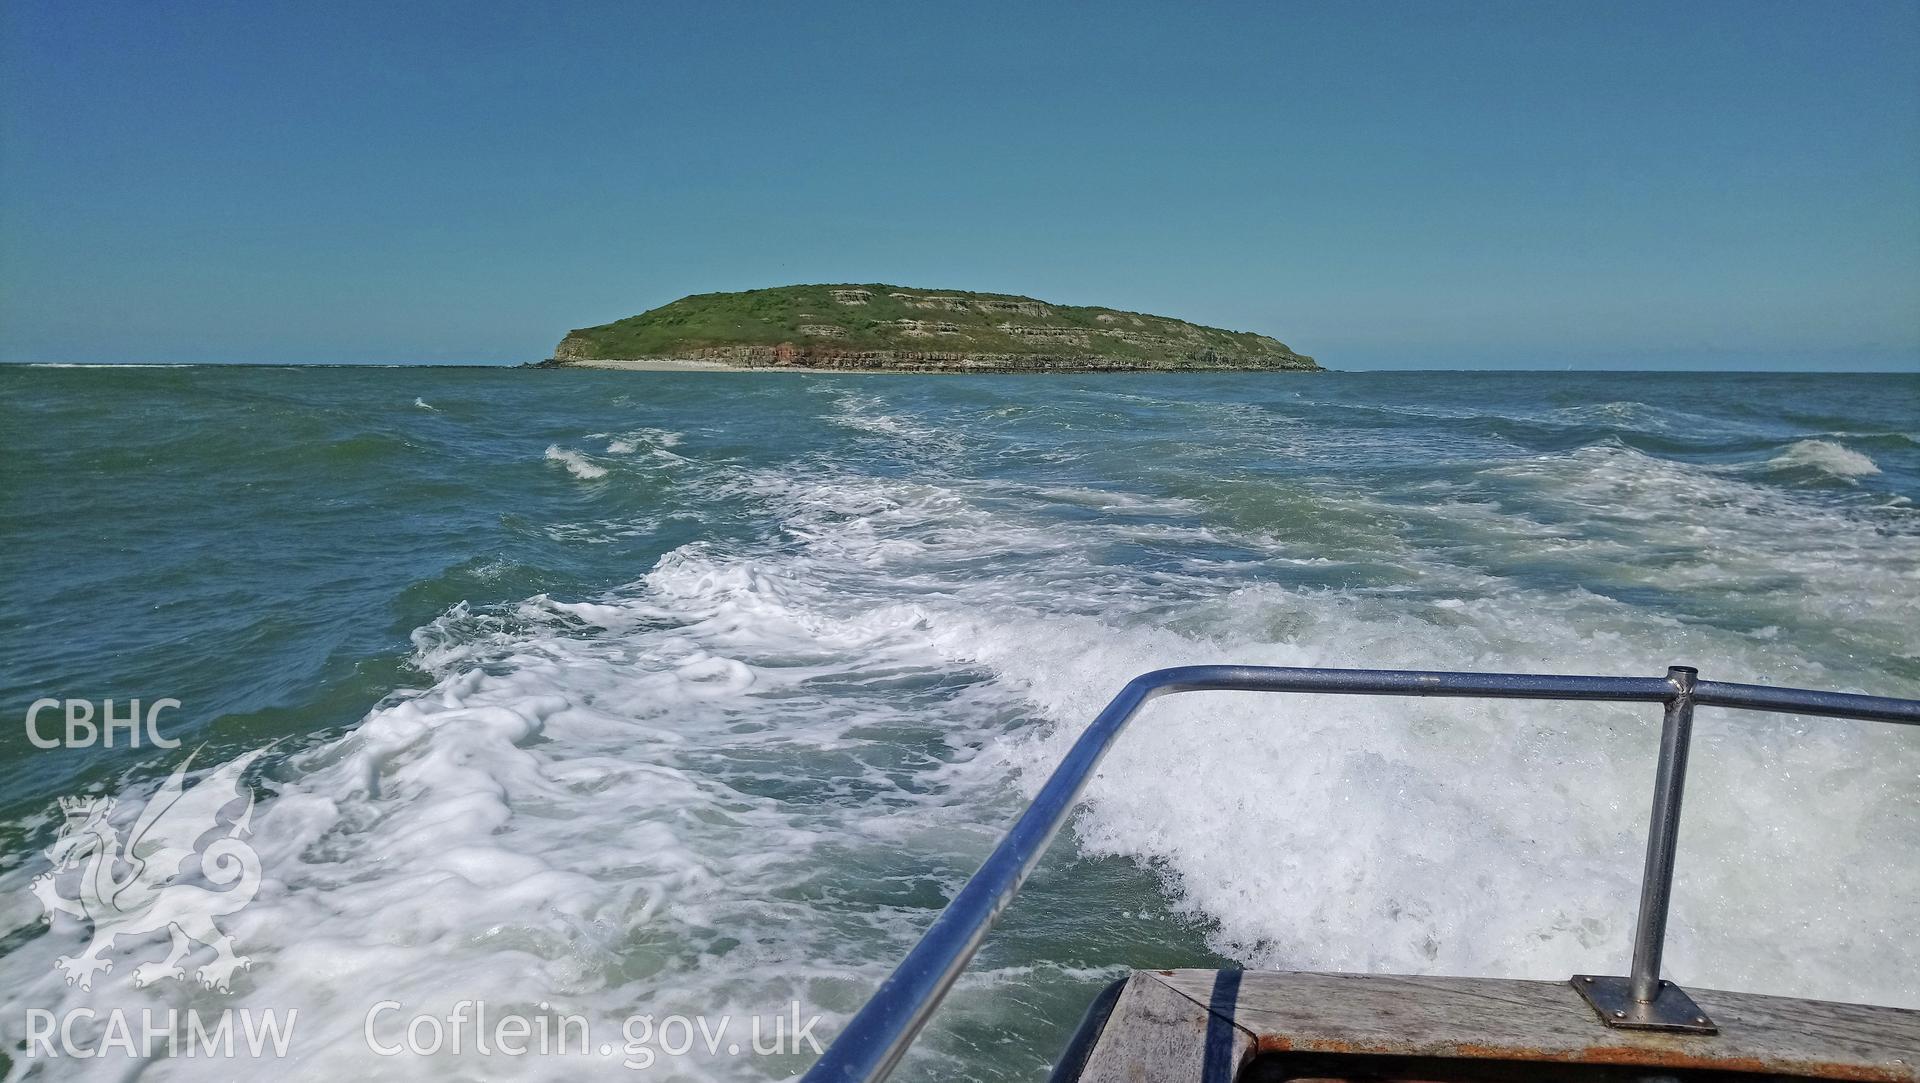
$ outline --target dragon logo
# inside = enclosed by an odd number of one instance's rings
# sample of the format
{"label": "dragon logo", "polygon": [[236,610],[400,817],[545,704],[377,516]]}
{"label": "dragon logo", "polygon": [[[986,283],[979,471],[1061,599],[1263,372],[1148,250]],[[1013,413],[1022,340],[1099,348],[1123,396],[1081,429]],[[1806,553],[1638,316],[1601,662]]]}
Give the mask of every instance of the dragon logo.
{"label": "dragon logo", "polygon": [[[33,880],[32,890],[46,908],[46,923],[60,912],[93,923],[92,941],[78,957],[61,956],[54,965],[65,972],[67,984],[90,990],[96,972],[112,972],[113,960],[105,956],[117,938],[169,931],[172,949],[164,961],[142,963],[132,971],[136,986],[187,978],[181,963],[197,943],[212,948],[216,958],[194,972],[201,985],[226,993],[236,970],[251,967],[249,958],[235,954],[233,938],[221,932],[214,919],[240,910],[254,898],[262,878],[256,851],[238,837],[249,832],[254,796],[240,781],[244,769],[266,749],[259,749],[222,766],[189,789],[183,783],[192,755],[173,772],[138,814],[125,840],[111,821],[115,803],[112,798],[60,799],[65,819],[55,840],[45,851],[54,869]],[[77,895],[61,894],[59,878],[79,868]],[[215,890],[187,881],[193,866]],[[244,806],[222,827],[222,812],[242,801]],[[215,832],[221,833],[201,847],[200,839]]]}

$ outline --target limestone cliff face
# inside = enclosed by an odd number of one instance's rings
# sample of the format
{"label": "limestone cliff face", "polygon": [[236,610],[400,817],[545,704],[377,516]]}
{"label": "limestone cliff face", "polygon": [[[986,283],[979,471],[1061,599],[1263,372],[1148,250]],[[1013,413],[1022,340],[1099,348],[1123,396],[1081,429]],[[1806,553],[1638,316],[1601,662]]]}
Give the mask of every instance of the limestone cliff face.
{"label": "limestone cliff face", "polygon": [[881,285],[796,286],[690,297],[615,323],[570,332],[555,349],[554,363],[608,360],[698,360],[752,368],[871,369],[965,372],[1160,370],[1316,370],[1315,362],[1271,337],[1202,326],[1171,318],[1085,306],[1062,306],[1018,296],[907,289]]}
{"label": "limestone cliff face", "polygon": [[579,331],[573,331],[564,337],[555,349],[552,360],[558,362],[589,360],[594,359],[593,344]]}

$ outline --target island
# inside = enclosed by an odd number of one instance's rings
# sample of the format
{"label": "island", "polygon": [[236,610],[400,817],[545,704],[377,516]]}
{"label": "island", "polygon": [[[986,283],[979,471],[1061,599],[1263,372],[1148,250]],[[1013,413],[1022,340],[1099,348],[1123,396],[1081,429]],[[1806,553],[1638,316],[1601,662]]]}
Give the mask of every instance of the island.
{"label": "island", "polygon": [[910,288],[878,284],[793,286],[689,296],[624,320],[568,332],[544,366],[672,370],[733,369],[916,372],[1271,371],[1320,371],[1315,361],[1269,336],[1204,326],[1177,319],[1099,307],[1060,305],[1016,295]]}

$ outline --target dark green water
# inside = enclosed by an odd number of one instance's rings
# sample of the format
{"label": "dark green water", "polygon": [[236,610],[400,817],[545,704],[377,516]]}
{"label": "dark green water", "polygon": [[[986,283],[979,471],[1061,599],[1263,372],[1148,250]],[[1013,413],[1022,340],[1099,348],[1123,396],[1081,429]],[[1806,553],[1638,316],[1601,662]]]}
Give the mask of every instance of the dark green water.
{"label": "dark green water", "polygon": [[[1136,671],[1198,661],[1654,673],[1683,660],[1716,677],[1920,696],[1920,376],[1475,374],[941,378],[414,369],[1,367],[0,884],[0,1034],[17,1043],[26,1008],[163,1004],[302,1008],[293,1076],[627,1074],[611,1064],[373,1056],[359,1035],[370,1002],[554,1004],[589,1015],[822,1012],[830,1035],[977,863],[1078,726]],[[1263,965],[1560,977],[1624,960],[1657,717],[1632,709],[1458,703],[1274,702],[1214,695],[1156,707],[1109,762],[1071,839],[1062,840],[910,1065],[922,1078],[1035,1078],[1095,990],[1129,965]],[[1862,724],[1702,717],[1670,959],[1699,984],[1916,1005],[1920,895],[1920,736]],[[254,959],[228,996],[173,982],[136,989],[121,966],[85,993],[63,983],[53,960],[85,943],[79,924],[44,925],[29,884],[60,824],[56,795],[116,793],[130,809],[196,745],[203,765],[262,748],[252,837],[267,879],[228,930]],[[38,749],[24,739],[26,706],[38,698],[180,700],[163,725],[183,749]],[[659,1078],[777,1078],[807,1061],[718,1054],[652,1068]],[[149,1065],[162,1076],[208,1076],[205,1062]]]}

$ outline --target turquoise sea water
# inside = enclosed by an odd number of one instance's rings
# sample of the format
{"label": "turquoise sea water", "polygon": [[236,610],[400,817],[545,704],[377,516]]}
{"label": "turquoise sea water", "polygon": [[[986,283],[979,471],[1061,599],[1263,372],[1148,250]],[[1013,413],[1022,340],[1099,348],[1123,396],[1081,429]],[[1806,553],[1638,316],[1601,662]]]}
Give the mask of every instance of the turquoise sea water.
{"label": "turquoise sea water", "polygon": [[[1686,661],[1710,676],[1920,697],[1920,377],[1465,373],[941,378],[400,368],[75,368],[0,366],[0,727],[0,1026],[16,1076],[124,1078],[126,1063],[19,1060],[26,1009],[123,1006],[299,1007],[301,1025],[283,1075],[534,1079],[630,1073],[607,1061],[376,1057],[360,1037],[368,1006],[384,998],[443,1015],[462,998],[618,1020],[641,1013],[821,1014],[829,1036],[927,925],[1084,722],[1134,672],[1195,661],[1652,674]],[[1024,1079],[1044,1071],[1094,990],[1131,965],[1244,965],[1558,977],[1624,966],[1658,712],[1609,706],[1294,700],[1208,695],[1156,704],[1105,766],[1085,812],[1047,861],[908,1065],[917,1078]],[[1698,984],[1920,1006],[1920,735],[1886,726],[1702,713],[1683,843],[1670,968]],[[54,965],[86,942],[79,923],[46,924],[28,882],[45,871],[63,794],[115,794],[129,813],[193,747],[206,767],[261,747],[251,839],[266,875],[257,898],[224,927],[254,961],[225,995],[186,983],[131,984],[132,963],[164,953],[164,935],[81,992]],[[180,700],[162,725],[184,748],[38,750],[24,739],[26,706],[37,698]],[[656,1064],[657,1078],[779,1078],[808,1059],[716,1053]],[[150,1064],[153,1078],[218,1076],[204,1061]]]}

